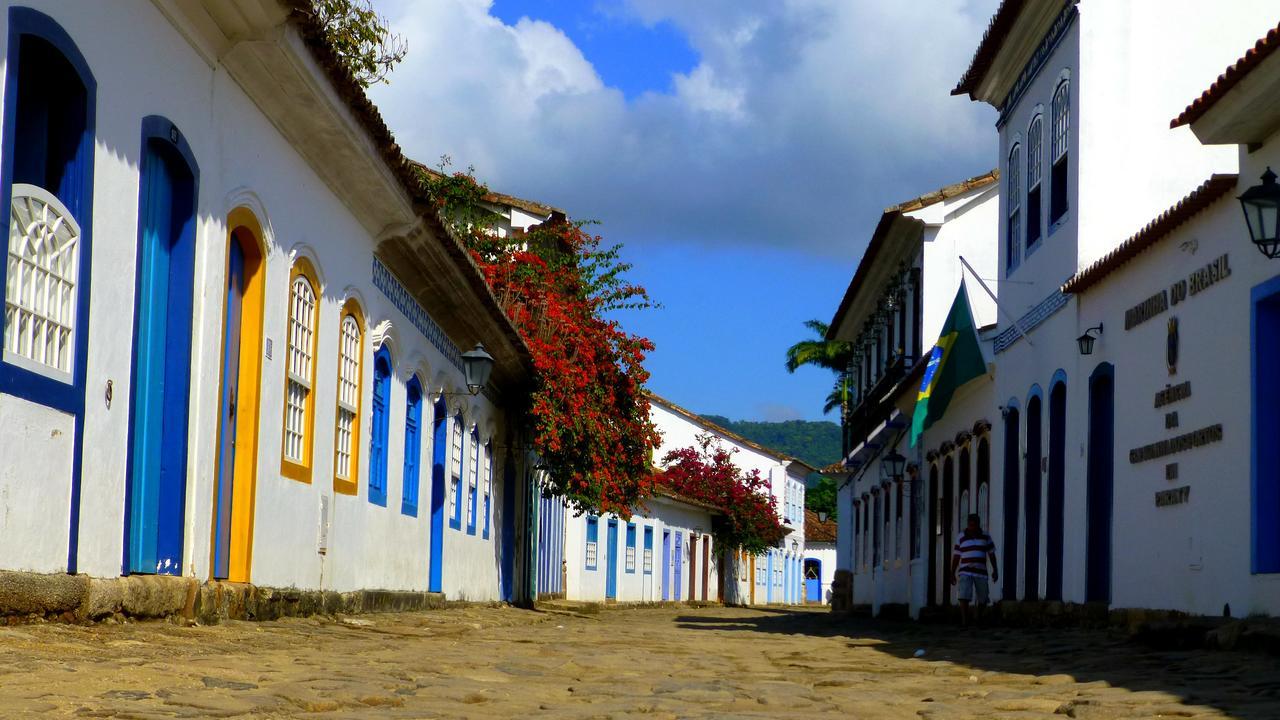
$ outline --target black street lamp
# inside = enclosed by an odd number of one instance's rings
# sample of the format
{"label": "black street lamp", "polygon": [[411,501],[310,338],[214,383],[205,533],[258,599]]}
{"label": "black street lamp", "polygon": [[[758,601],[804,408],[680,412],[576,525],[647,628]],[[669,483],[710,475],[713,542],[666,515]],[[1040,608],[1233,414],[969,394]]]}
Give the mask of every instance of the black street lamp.
{"label": "black street lamp", "polygon": [[495,362],[493,357],[484,350],[483,345],[478,343],[473,350],[466,352],[462,354],[464,375],[468,389],[472,395],[476,395],[484,388],[487,383]]}
{"label": "black street lamp", "polygon": [[881,459],[881,470],[882,480],[888,482],[899,482],[902,480],[905,468],[906,458],[896,451],[892,451]]}
{"label": "black street lamp", "polygon": [[1277,184],[1277,175],[1268,167],[1261,177],[1262,183],[1249,188],[1238,198],[1242,206],[1252,241],[1261,253],[1272,260],[1280,257],[1280,184]]}
{"label": "black street lamp", "polygon": [[1092,355],[1096,336],[1092,334],[1096,331],[1099,336],[1103,331],[1103,325],[1101,322],[1098,326],[1086,329],[1084,334],[1077,338],[1079,349],[1081,355]]}

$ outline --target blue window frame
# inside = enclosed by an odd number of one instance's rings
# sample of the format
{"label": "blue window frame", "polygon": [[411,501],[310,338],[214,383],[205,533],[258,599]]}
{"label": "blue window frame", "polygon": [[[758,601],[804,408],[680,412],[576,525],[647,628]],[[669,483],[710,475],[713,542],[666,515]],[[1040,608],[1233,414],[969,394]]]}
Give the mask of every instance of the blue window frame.
{"label": "blue window frame", "polygon": [[628,522],[626,528],[626,544],[625,571],[628,575],[636,573],[637,556],[637,550],[636,523]]}
{"label": "blue window frame", "polygon": [[450,476],[450,529],[461,530],[462,514],[462,474],[465,464],[464,419],[462,414],[459,412],[454,415],[450,437],[451,437],[449,472]]}
{"label": "blue window frame", "polygon": [[644,529],[644,543],[643,548],[644,552],[643,559],[643,574],[648,575],[653,575],[653,557],[654,531],[652,526],[646,526]]}
{"label": "blue window frame", "polygon": [[477,527],[477,511],[480,458],[482,449],[478,429],[473,428],[470,437],[470,444],[471,452],[467,483],[468,505],[467,533],[475,536]]}
{"label": "blue window frame", "polygon": [[[74,284],[72,302],[62,308],[72,322],[62,323],[68,343],[54,362],[31,362],[31,354],[10,346],[12,326],[6,327],[4,351],[0,357],[0,391],[73,415],[72,462],[67,571],[75,573],[78,542],[89,304],[91,271],[93,171],[96,95],[96,82],[82,54],[68,33],[47,15],[27,8],[16,7],[9,10],[2,148],[0,155],[0,225],[10,228],[15,185],[34,186],[53,199],[78,226],[74,264],[69,264]],[[0,263],[0,286],[5,287],[7,301],[12,290],[22,287],[8,278],[8,263]]]}
{"label": "blue window frame", "polygon": [[1251,571],[1255,574],[1280,573],[1280,449],[1274,439],[1280,434],[1280,379],[1271,369],[1280,348],[1280,276],[1254,287],[1251,291],[1252,311],[1251,323],[1252,439],[1252,464]]}
{"label": "blue window frame", "polygon": [[493,447],[491,441],[484,446],[483,489],[483,531],[482,536],[485,540],[490,538],[493,478]]}
{"label": "blue window frame", "polygon": [[1006,275],[1011,274],[1019,265],[1021,260],[1022,236],[1021,210],[1022,206],[1021,178],[1021,146],[1016,142],[1010,150],[1006,165],[1006,180],[1007,186],[1005,197],[1007,208],[1007,215],[1005,227]]}
{"label": "blue window frame", "polygon": [[406,407],[403,484],[402,514],[417,517],[420,488],[421,446],[422,388],[418,376],[413,376],[406,387],[407,402]]}
{"label": "blue window frame", "polygon": [[372,395],[372,413],[370,427],[369,498],[370,503],[385,507],[387,503],[387,479],[390,382],[392,364],[388,348],[384,345],[375,353]]}
{"label": "blue window frame", "polygon": [[590,515],[586,520],[585,564],[586,569],[593,571],[597,569],[599,552],[598,547],[598,533],[599,525],[598,518]]}

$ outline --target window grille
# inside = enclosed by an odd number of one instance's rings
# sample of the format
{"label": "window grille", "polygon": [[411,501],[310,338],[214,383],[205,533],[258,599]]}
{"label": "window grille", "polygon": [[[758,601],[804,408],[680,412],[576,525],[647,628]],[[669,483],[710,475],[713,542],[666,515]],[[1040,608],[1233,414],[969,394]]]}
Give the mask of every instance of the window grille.
{"label": "window grille", "polygon": [[312,387],[313,356],[316,309],[316,297],[314,289],[306,277],[300,275],[292,282],[289,325],[288,372],[287,383],[284,455],[287,460],[300,463],[305,460],[307,407]]}
{"label": "window grille", "polygon": [[69,379],[72,370],[76,314],[80,229],[70,212],[54,195],[35,185],[15,183],[12,187],[12,198],[5,299],[4,355],[6,360],[34,366],[39,370],[50,369]]}
{"label": "window grille", "polygon": [[339,342],[339,384],[336,439],[335,448],[335,475],[342,480],[352,480],[352,461],[354,453],[354,427],[358,416],[360,347],[361,343],[360,331],[357,321],[351,314],[346,314],[341,322]]}

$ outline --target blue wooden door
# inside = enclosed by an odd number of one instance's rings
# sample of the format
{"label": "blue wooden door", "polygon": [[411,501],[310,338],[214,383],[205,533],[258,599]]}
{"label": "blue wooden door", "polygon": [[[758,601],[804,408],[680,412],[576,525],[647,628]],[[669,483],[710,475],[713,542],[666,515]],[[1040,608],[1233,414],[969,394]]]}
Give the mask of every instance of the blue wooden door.
{"label": "blue wooden door", "polygon": [[241,320],[245,280],[245,258],[243,249],[236,238],[232,237],[230,242],[224,328],[222,372],[223,384],[220,402],[220,428],[214,540],[214,578],[227,579],[229,571],[231,524],[235,460],[236,414],[236,401],[239,388],[239,372]]}
{"label": "blue wooden door", "polygon": [[194,251],[194,178],[182,157],[159,138],[148,141],[142,169],[140,246],[138,254],[132,408],[130,421],[129,496],[127,527],[127,573],[181,574],[184,513]]}
{"label": "blue wooden door", "polygon": [[387,501],[386,497],[388,468],[389,398],[390,394],[391,360],[389,352],[384,345],[375,355],[370,435],[369,489],[368,498],[371,503],[385,506]]}
{"label": "blue wooden door", "polygon": [[821,584],[821,561],[815,558],[804,559],[805,590],[806,588],[805,602],[818,603],[822,601]]}
{"label": "blue wooden door", "polygon": [[773,554],[771,551],[768,556],[767,567],[767,576],[768,580],[766,596],[766,602],[771,603],[773,602],[773,589],[775,584],[773,564]]}
{"label": "blue wooden door", "polygon": [[442,399],[434,404],[433,416],[431,494],[429,592],[442,592],[443,532],[445,520],[445,502],[446,480],[445,468],[447,445],[447,415],[445,403]]}
{"label": "blue wooden door", "polygon": [[661,571],[662,575],[661,582],[661,597],[664,602],[670,599],[670,592],[669,588],[670,576],[671,536],[669,531],[664,530],[662,538],[662,556]]}
{"label": "blue wooden door", "polygon": [[673,588],[672,599],[678,602],[681,598],[682,575],[683,553],[683,535],[678,531],[675,535],[674,550],[672,561]]}
{"label": "blue wooden door", "polygon": [[1114,375],[1112,365],[1103,363],[1090,376],[1087,472],[1086,560],[1086,601],[1107,603],[1111,602],[1111,572],[1114,487],[1113,479],[1114,457]]}
{"label": "blue wooden door", "polygon": [[514,602],[514,573],[516,548],[515,544],[516,490],[516,476],[514,459],[509,452],[505,458],[503,466],[502,501],[502,522],[499,526],[501,549],[501,564],[500,588],[502,600],[509,602]]}
{"label": "blue wooden door", "polygon": [[610,519],[608,523],[606,557],[606,599],[615,599],[617,595],[618,526],[616,519]]}

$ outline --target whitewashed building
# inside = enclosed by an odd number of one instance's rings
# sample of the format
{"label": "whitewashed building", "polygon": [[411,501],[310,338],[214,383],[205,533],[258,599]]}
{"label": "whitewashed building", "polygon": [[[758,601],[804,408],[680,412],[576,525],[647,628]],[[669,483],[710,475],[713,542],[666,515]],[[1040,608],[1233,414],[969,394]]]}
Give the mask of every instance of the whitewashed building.
{"label": "whitewashed building", "polygon": [[803,565],[804,587],[803,603],[808,604],[831,604],[832,587],[837,565],[837,551],[836,540],[838,529],[837,522],[830,519],[822,520],[814,511],[805,509],[805,533],[806,541]]}
{"label": "whitewashed building", "polygon": [[[1002,554],[1000,595],[1006,599],[1114,602],[1112,556],[1131,547],[1114,543],[1113,483],[1101,458],[1088,459],[1089,389],[1109,369],[1077,351],[1077,337],[1096,324],[1083,317],[1076,298],[1060,288],[1067,278],[1116,249],[1118,243],[1217,172],[1235,172],[1239,161],[1234,147],[1204,147],[1187,129],[1168,130],[1169,120],[1250,43],[1275,23],[1276,4],[1262,0],[1215,4],[1190,0],[1125,2],[1044,0],[1002,4],[955,92],[994,106],[999,111],[1000,169],[1006,180],[1001,197],[999,244],[1000,305],[1005,311],[993,340],[996,394],[1000,414],[991,449],[1001,468],[993,480],[1002,504],[990,527]],[[1123,325],[1106,323],[1104,338],[1118,332]]]}
{"label": "whitewashed building", "polygon": [[[522,583],[530,548],[521,541],[526,462],[506,408],[519,403],[530,376],[528,351],[462,248],[442,226],[384,124],[328,48],[308,16],[277,0],[143,1],[73,4],[35,0],[3,5],[5,90],[0,186],[9,232],[3,355],[0,366],[0,493],[5,505],[0,533],[3,569],[109,577],[155,574],[307,590],[437,592],[456,599],[521,599],[533,593]],[[468,392],[462,353],[482,342],[497,362],[482,394]]]}
{"label": "whitewashed building", "polygon": [[[975,322],[982,327],[995,323],[996,305],[964,267],[966,261],[984,280],[996,277],[995,247],[1000,175],[992,171],[886,209],[830,325],[830,338],[853,342],[856,351],[850,369],[852,396],[843,424],[846,475],[838,481],[839,524],[837,569],[849,574],[851,603],[879,613],[883,605],[897,606],[917,614],[931,595],[943,600],[949,590],[942,564],[949,559],[949,535],[969,509],[984,504],[990,493],[979,457],[989,454],[987,415],[993,411],[990,379],[980,378],[957,390],[949,413],[910,447],[909,427],[927,355],[936,340],[964,279]],[[891,456],[901,457],[899,475],[884,460]]]}
{"label": "whitewashed building", "polygon": [[621,602],[702,601],[741,604],[796,604],[802,602],[804,539],[804,483],[811,466],[763,447],[651,393],[651,417],[663,440],[653,455],[658,469],[668,451],[697,446],[700,435],[711,435],[717,444],[734,452],[734,463],[746,472],[757,471],[768,482],[777,511],[789,531],[776,547],[758,557],[730,549],[721,554],[714,545],[713,526],[719,513],[715,507],[662,490],[635,509],[630,521],[609,514],[575,516],[556,498],[544,497],[539,505],[538,585],[539,597],[591,601],[607,600]]}

